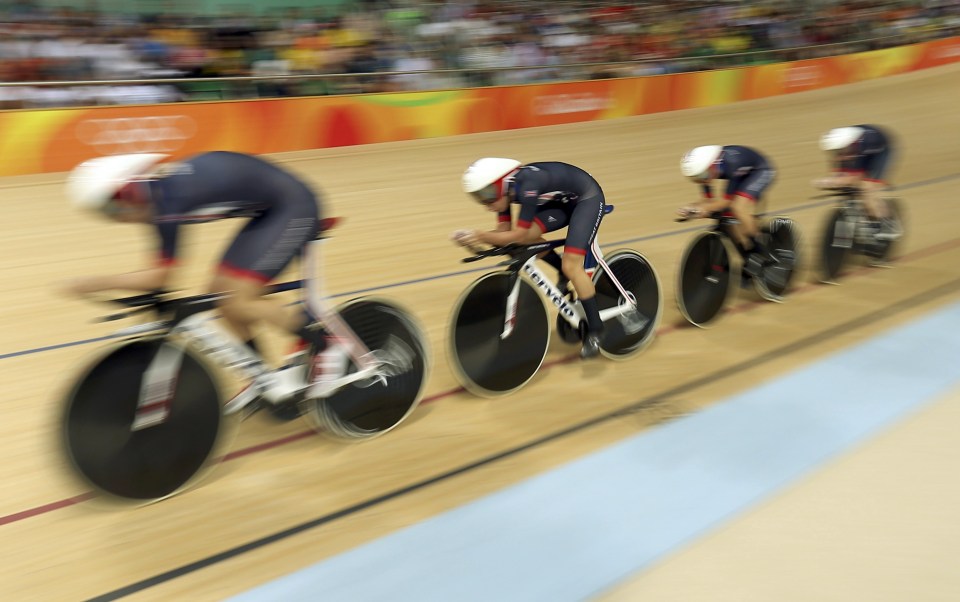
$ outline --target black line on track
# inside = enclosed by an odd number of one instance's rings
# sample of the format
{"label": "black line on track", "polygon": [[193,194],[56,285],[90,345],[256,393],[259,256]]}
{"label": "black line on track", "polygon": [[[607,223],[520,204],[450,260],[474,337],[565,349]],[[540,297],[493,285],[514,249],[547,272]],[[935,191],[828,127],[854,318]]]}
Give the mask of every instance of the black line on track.
{"label": "black line on track", "polygon": [[[489,271],[491,266],[486,266],[452,272],[441,273],[415,279],[390,283],[385,285],[363,288],[335,294],[330,298],[352,297],[394,288],[433,281],[473,273]],[[0,360],[98,342],[109,341],[116,338],[113,334],[99,337],[55,344],[42,347],[4,353],[0,353]],[[704,229],[704,225],[695,225],[677,230],[670,230],[606,243],[607,247],[613,248],[631,244],[697,232]],[[769,215],[788,214],[837,203],[835,198],[814,197],[814,202],[778,208],[770,208],[765,213]],[[958,172],[909,183],[896,187],[893,192],[926,186],[960,178],[960,172]]]}
{"label": "black line on track", "polygon": [[960,277],[941,285],[825,330],[813,334],[758,356],[712,372],[655,395],[633,402],[628,405],[523,444],[365,501],[310,520],[289,528],[181,566],[89,599],[89,602],[103,602],[115,600],[153,587],[280,541],[452,478],[612,420],[667,401],[671,398],[691,391],[736,372],[756,367],[868,325],[882,318],[892,316],[960,289]]}

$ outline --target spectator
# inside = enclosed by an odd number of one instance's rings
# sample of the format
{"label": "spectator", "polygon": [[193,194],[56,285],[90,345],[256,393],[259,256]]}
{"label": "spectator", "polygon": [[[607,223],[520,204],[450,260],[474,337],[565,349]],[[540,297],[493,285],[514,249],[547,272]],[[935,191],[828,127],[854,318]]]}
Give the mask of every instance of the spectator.
{"label": "spectator", "polygon": [[[569,0],[439,0],[428,5],[405,0],[354,0],[332,15],[328,6],[287,9],[280,14],[209,16],[101,13],[72,8],[52,8],[22,0],[0,9],[0,78],[6,82],[45,83],[0,88],[0,108],[79,104],[191,98],[162,85],[92,93],[48,82],[214,76],[352,74],[353,84],[306,86],[278,80],[271,85],[247,86],[234,96],[425,89],[436,87],[479,86],[549,80],[640,75],[731,66],[769,60],[755,51],[776,51],[775,60],[791,60],[876,48],[956,34],[960,27],[960,0],[862,0],[791,3],[774,0],[715,2],[680,0],[640,3],[611,0],[580,2]],[[401,70],[417,72],[404,76],[374,77],[365,75]],[[437,69],[474,70],[454,76],[429,72]]]}

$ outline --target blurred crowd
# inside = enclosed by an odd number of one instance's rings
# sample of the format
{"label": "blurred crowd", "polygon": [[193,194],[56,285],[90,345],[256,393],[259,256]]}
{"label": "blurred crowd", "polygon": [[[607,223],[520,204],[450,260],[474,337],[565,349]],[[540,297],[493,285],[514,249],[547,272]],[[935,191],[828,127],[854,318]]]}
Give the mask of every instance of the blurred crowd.
{"label": "blurred crowd", "polygon": [[[320,3],[314,8],[291,8],[254,15],[124,14],[42,5],[30,0],[17,0],[0,10],[0,82],[25,82],[16,86],[0,86],[0,108],[20,108],[139,103],[424,89],[655,74],[804,58],[871,49],[960,33],[960,0],[769,0],[743,1],[666,0],[654,2],[543,0],[356,0],[342,4]],[[35,82],[144,80],[122,85],[39,86]],[[225,82],[202,80],[209,77],[273,76],[268,79]],[[187,78],[187,82],[166,82],[172,78]]]}

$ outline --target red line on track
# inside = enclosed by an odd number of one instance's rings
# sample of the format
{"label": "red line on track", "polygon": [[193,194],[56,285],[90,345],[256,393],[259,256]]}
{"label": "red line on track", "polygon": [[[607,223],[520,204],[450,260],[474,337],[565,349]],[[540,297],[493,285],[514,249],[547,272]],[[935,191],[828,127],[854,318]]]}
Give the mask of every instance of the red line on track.
{"label": "red line on track", "polygon": [[87,492],[73,497],[46,504],[5,516],[0,517],[0,525],[2,525],[15,522],[71,506],[95,498],[94,492]]}

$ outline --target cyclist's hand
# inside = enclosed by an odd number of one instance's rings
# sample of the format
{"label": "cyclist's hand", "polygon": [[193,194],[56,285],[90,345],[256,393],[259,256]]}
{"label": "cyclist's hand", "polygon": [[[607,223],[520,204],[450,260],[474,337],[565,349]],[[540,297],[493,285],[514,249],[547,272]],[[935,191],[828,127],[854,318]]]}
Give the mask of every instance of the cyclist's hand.
{"label": "cyclist's hand", "polygon": [[477,244],[476,232],[473,230],[457,230],[451,234],[451,240],[463,247],[471,247]]}
{"label": "cyclist's hand", "polygon": [[701,208],[694,206],[686,206],[678,209],[677,213],[680,217],[685,219],[693,217],[698,217],[701,213]]}
{"label": "cyclist's hand", "polygon": [[838,189],[857,185],[854,180],[853,182],[849,177],[828,176],[823,178],[816,179],[811,182],[814,188],[827,190]]}
{"label": "cyclist's hand", "polygon": [[93,278],[89,277],[75,277],[61,283],[57,288],[63,293],[71,296],[82,297],[101,290]]}

